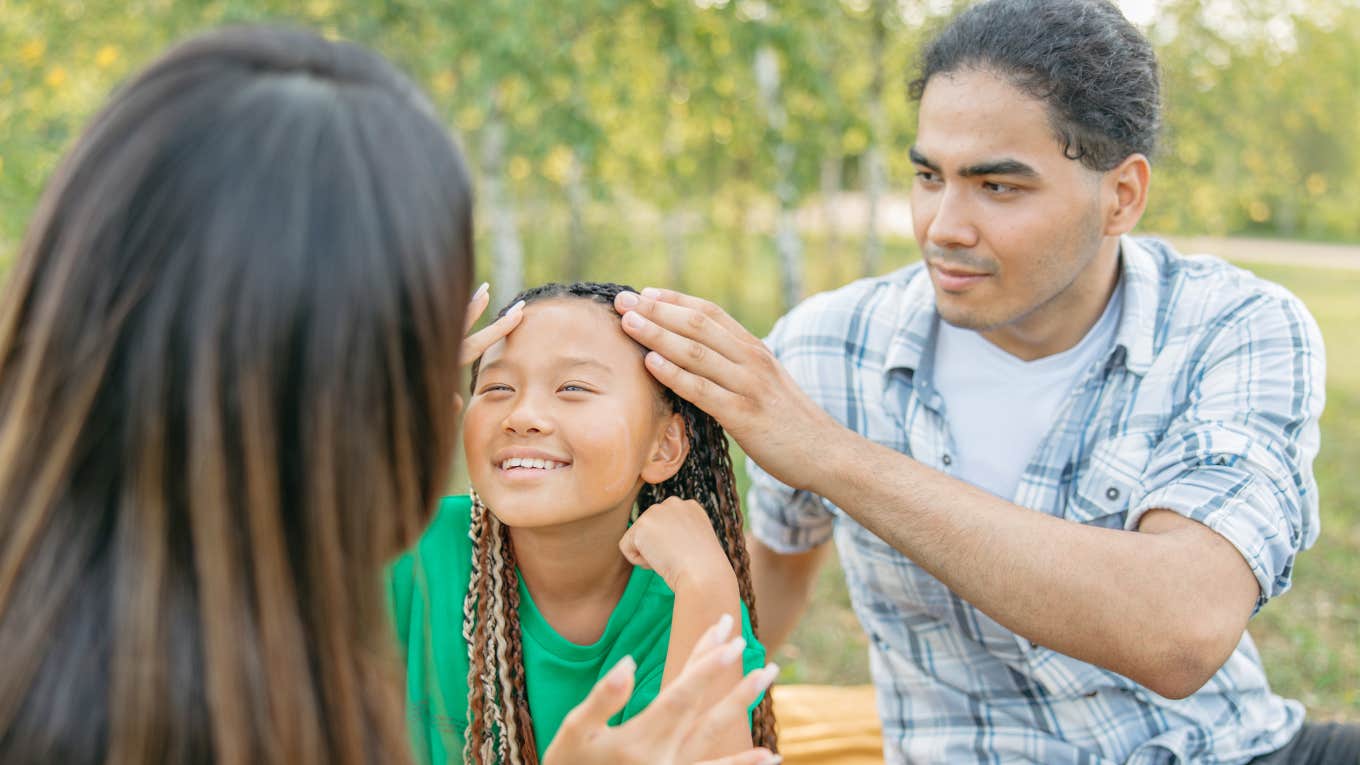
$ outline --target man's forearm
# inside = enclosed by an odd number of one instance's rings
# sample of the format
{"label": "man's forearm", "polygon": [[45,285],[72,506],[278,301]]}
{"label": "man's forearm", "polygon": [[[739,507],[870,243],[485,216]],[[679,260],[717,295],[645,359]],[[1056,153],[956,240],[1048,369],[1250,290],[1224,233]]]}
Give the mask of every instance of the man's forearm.
{"label": "man's forearm", "polygon": [[992,618],[1032,642],[1115,671],[1170,697],[1191,693],[1228,657],[1240,636],[1257,595],[1256,582],[1244,560],[1226,540],[1197,523],[1164,512],[1155,517],[1154,533],[1137,533],[1084,526],[1012,504],[843,429],[827,438],[829,459],[810,475],[809,486]]}

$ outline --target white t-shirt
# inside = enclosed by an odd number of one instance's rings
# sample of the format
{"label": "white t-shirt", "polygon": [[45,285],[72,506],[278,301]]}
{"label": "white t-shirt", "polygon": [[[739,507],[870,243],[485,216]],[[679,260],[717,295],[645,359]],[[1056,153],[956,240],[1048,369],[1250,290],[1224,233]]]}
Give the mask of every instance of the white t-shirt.
{"label": "white t-shirt", "polygon": [[954,444],[953,475],[1010,501],[1015,497],[1021,476],[1052,426],[1060,408],[1081,376],[1111,349],[1120,317],[1123,287],[1121,280],[1099,320],[1077,345],[1061,353],[1027,362],[1011,355],[972,330],[960,329],[940,320],[935,350],[934,371],[935,386],[944,399],[944,413]]}

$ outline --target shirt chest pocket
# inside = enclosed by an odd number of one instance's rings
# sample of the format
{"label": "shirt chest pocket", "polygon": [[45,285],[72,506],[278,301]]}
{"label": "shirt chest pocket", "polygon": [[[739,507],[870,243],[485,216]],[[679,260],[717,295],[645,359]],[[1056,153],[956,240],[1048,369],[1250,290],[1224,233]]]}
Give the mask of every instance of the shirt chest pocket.
{"label": "shirt chest pocket", "polygon": [[1131,433],[1100,441],[1077,466],[1068,490],[1068,498],[1064,516],[1081,523],[1114,528],[1121,527],[1130,505],[1129,501],[1138,489],[1152,455],[1154,436],[1149,433]]}

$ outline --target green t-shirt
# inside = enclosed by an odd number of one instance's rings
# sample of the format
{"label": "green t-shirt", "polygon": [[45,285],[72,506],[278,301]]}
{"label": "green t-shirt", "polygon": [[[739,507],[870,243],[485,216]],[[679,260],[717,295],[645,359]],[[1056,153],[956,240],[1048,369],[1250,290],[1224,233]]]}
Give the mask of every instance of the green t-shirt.
{"label": "green t-shirt", "polygon": [[[463,637],[463,604],[471,569],[470,500],[466,495],[444,498],[433,521],[416,545],[393,563],[387,571],[389,602],[406,672],[407,711],[416,758],[427,763],[459,762],[467,723],[467,644]],[[638,665],[634,695],[612,723],[617,724],[641,712],[659,693],[669,640],[674,595],[661,578],[650,570],[636,567],[599,640],[591,645],[575,645],[557,634],[536,608],[526,588],[520,583],[522,645],[530,710],[540,756],[545,751],[569,710],[584,700],[593,686],[624,656],[631,655]],[[742,660],[746,672],[765,665],[765,650],[755,638],[743,606],[743,632],[748,644]]]}

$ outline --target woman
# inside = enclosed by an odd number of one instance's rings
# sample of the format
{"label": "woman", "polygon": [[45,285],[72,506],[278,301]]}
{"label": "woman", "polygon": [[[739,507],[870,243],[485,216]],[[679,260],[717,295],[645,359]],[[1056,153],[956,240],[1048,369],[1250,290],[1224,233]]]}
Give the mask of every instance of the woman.
{"label": "woman", "polygon": [[[388,645],[379,569],[423,530],[446,478],[454,449],[460,346],[472,261],[470,190],[464,165],[425,101],[406,79],[372,53],[297,31],[240,28],[195,39],[169,52],[120,89],[65,158],[40,200],[0,307],[0,762],[266,762],[314,763],[400,762],[409,758],[396,665]],[[615,674],[580,708],[556,761],[605,762],[632,745],[602,723],[629,679]],[[719,640],[711,634],[692,665],[691,683],[668,701],[702,731],[701,707],[721,694],[705,671]],[[665,733],[656,714],[638,738],[682,762],[685,736]]]}

